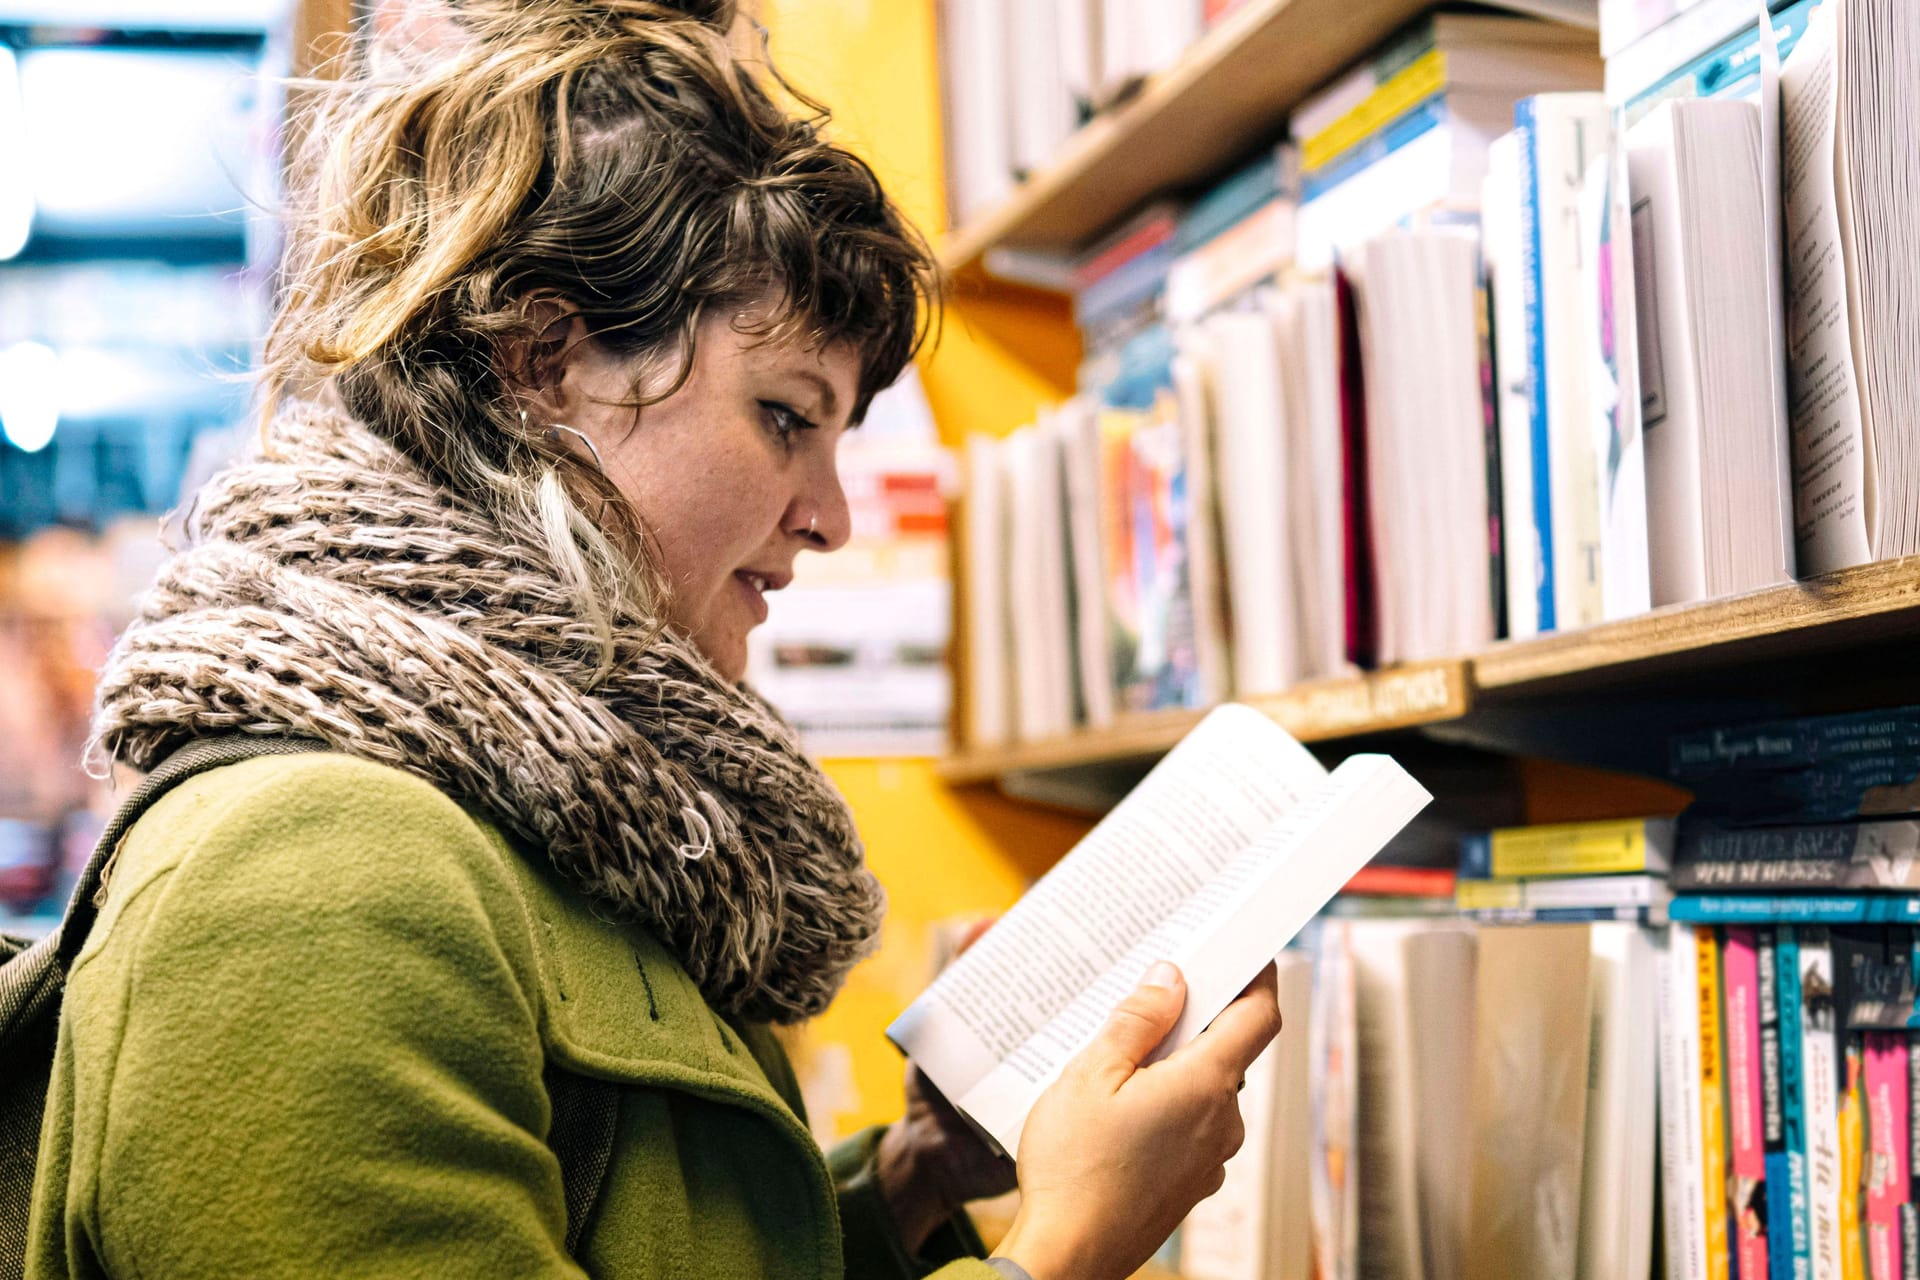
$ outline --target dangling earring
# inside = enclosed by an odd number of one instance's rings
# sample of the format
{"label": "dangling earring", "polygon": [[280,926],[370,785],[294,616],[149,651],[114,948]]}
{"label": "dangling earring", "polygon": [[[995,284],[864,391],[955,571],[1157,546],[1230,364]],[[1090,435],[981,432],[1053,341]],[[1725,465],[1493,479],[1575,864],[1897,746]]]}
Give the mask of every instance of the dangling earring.
{"label": "dangling earring", "polygon": [[557,442],[560,434],[565,433],[578,439],[586,448],[592,457],[597,470],[604,474],[605,470],[604,464],[593,441],[584,433],[567,425],[555,423],[546,428],[548,439]]}
{"label": "dangling earring", "polygon": [[[556,423],[545,428],[545,437],[549,442],[558,444],[561,432],[577,438],[586,448],[593,459],[596,469],[605,474],[604,464],[593,441],[584,433],[568,425]],[[527,411],[523,409],[518,412],[524,430],[528,428],[529,422]]]}

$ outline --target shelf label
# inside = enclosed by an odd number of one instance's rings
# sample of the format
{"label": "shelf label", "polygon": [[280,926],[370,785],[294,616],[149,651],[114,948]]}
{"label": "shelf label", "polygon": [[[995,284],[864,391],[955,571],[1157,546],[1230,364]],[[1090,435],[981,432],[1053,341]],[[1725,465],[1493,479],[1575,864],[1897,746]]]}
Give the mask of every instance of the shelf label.
{"label": "shelf label", "polygon": [[1277,698],[1269,707],[1269,712],[1299,738],[1323,738],[1463,715],[1466,709],[1464,673],[1460,663],[1444,663],[1396,669],[1361,677],[1301,688]]}

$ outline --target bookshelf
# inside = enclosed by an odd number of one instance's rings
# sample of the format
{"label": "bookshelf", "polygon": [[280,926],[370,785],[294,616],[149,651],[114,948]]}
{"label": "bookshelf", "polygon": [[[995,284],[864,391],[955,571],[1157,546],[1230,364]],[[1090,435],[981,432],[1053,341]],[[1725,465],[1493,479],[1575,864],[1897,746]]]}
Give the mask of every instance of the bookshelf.
{"label": "bookshelf", "polygon": [[[1738,677],[1767,682],[1769,675],[1811,663],[1858,683],[1865,673],[1860,658],[1885,656],[1878,650],[1920,630],[1920,557],[1909,556],[1698,605],[1668,608],[1586,629],[1498,643],[1485,651],[1453,661],[1422,663],[1297,686],[1284,693],[1244,699],[1306,742],[1330,742],[1415,730],[1466,726],[1483,714],[1518,711],[1551,715],[1565,700],[1583,694],[1628,704]],[[955,752],[940,764],[941,777],[954,784],[1002,781],[1013,774],[1065,774],[1163,755],[1202,715],[1196,710],[1127,717],[1110,728],[987,750]]]}
{"label": "bookshelf", "polygon": [[943,266],[955,274],[975,267],[995,248],[1064,255],[1102,232],[1144,200],[1215,175],[1235,157],[1272,134],[1290,106],[1365,55],[1398,26],[1431,6],[1431,0],[1250,0],[1207,32],[1174,66],[1148,80],[1129,101],[1100,115],[1076,132],[1049,167],[1033,175],[993,210],[950,233],[939,251]]}

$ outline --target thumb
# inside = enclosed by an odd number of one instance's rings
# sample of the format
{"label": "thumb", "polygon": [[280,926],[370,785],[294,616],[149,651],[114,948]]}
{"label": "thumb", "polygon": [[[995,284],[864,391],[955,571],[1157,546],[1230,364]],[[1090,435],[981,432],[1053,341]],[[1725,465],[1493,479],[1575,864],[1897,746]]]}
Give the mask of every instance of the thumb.
{"label": "thumb", "polygon": [[1098,1035],[1088,1047],[1089,1066],[1099,1073],[1116,1076],[1115,1085],[1132,1075],[1172,1029],[1184,1006],[1187,987],[1177,967],[1163,960],[1150,968],[1141,985],[1115,1008]]}

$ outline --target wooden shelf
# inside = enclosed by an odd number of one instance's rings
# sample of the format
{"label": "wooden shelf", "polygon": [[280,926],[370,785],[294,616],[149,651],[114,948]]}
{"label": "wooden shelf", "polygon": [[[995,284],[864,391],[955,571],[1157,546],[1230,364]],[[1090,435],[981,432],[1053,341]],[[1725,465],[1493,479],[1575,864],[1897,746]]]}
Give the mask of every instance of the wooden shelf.
{"label": "wooden shelf", "polygon": [[1675,672],[1869,644],[1920,628],[1920,556],[1866,565],[1818,578],[1697,605],[1666,608],[1642,616],[1580,630],[1497,645],[1472,660],[1476,687],[1482,692],[1549,693],[1580,685],[1610,685]]}
{"label": "wooden shelf", "polygon": [[[1889,643],[1920,636],[1920,557],[1909,557],[1698,605],[1669,608],[1587,629],[1498,644],[1478,655],[1305,684],[1281,694],[1246,699],[1304,741],[1328,741],[1471,722],[1478,712],[1519,707],[1550,711],[1558,698],[1589,692],[1625,699],[1664,696],[1668,690],[1732,671],[1753,672],[1756,692],[1764,690],[1767,671],[1811,660],[1835,682],[1866,681],[1875,673],[1842,660],[1849,653],[1874,654],[1873,667],[1884,666]],[[1105,731],[1082,732],[1042,742],[951,756],[941,763],[941,776],[954,784],[1002,780],[1009,775],[1072,771],[1158,756],[1171,747],[1203,713],[1186,711],[1142,716]],[[1906,660],[1920,680],[1920,665]]]}
{"label": "wooden shelf", "polygon": [[[1472,694],[1467,662],[1458,660],[1407,665],[1384,671],[1306,683],[1279,694],[1244,699],[1247,704],[1272,717],[1302,742],[1323,741],[1411,728],[1456,719],[1467,712]],[[991,781],[1012,774],[1085,768],[1163,755],[1204,716],[1201,711],[1170,711],[1121,717],[1111,728],[949,756],[938,765],[942,779],[957,784]]]}
{"label": "wooden shelf", "polygon": [[1071,138],[1050,166],[1030,178],[998,206],[950,234],[941,249],[942,264],[954,273],[975,266],[990,249],[1005,248],[1064,255],[1075,251],[1148,198],[1208,179],[1243,152],[1275,134],[1290,107],[1358,60],[1400,25],[1432,5],[1433,0],[1250,0],[1205,34],[1174,66],[1148,80],[1131,100],[1089,122]]}

